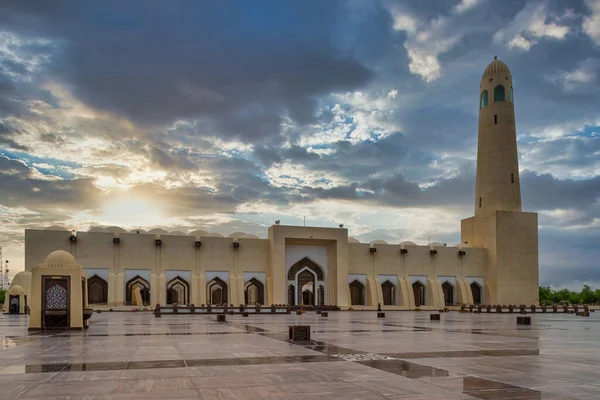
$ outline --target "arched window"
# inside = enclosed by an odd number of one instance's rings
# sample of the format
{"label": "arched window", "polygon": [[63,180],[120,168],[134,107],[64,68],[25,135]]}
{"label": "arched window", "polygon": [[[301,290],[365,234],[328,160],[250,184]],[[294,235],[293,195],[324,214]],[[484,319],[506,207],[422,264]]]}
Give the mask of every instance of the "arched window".
{"label": "arched window", "polygon": [[189,286],[188,282],[181,277],[177,276],[171,280],[167,284],[167,304],[187,304],[190,302],[189,297]]}
{"label": "arched window", "polygon": [[494,102],[500,102],[505,101],[505,89],[503,85],[499,85],[494,88]]}
{"label": "arched window", "polygon": [[395,303],[395,285],[388,280],[381,284],[382,288],[383,301],[384,305],[394,305]]}
{"label": "arched window", "polygon": [[481,289],[480,285],[476,282],[472,282],[470,285],[473,297],[474,304],[481,304],[481,297],[482,299],[481,293]]}
{"label": "arched window", "polygon": [[264,285],[260,281],[255,278],[253,278],[245,283],[245,304],[252,305],[261,304],[259,305],[265,304],[264,297]]}
{"label": "arched window", "polygon": [[358,280],[354,280],[350,285],[351,303],[351,305],[365,305],[364,302],[364,285],[360,282]]}
{"label": "arched window", "polygon": [[228,284],[219,278],[217,277],[210,281],[207,285],[207,303],[214,305],[224,305],[228,303]]}
{"label": "arched window", "polygon": [[130,303],[134,300],[133,297],[133,292],[137,287],[140,291],[141,296],[143,304],[149,304],[150,300],[150,285],[148,281],[138,275],[130,280],[126,284],[126,302]]}
{"label": "arched window", "polygon": [[443,291],[445,304],[446,306],[450,306],[454,305],[454,288],[452,284],[447,281],[445,281],[442,285],[442,289]]}
{"label": "arched window", "polygon": [[513,91],[513,87],[511,85],[510,90],[510,102],[513,103],[514,103]]}
{"label": "arched window", "polygon": [[87,280],[88,290],[88,304],[99,304],[108,302],[108,285],[106,281],[102,278],[97,275],[95,275]]}
{"label": "arched window", "polygon": [[485,90],[481,93],[480,106],[482,108],[488,105],[488,94],[487,90]]}
{"label": "arched window", "polygon": [[425,293],[425,287],[420,281],[416,281],[416,282],[412,284],[414,296],[415,304],[416,308],[426,304]]}

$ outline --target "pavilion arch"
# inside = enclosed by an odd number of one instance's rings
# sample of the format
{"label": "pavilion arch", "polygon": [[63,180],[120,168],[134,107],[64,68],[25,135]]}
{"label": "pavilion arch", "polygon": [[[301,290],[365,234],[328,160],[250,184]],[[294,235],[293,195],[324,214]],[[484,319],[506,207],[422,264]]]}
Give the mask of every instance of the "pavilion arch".
{"label": "pavilion arch", "polygon": [[483,289],[476,281],[474,281],[470,284],[470,288],[473,296],[473,300],[474,304],[480,304],[482,303],[482,299]]}
{"label": "pavilion arch", "polygon": [[500,84],[501,85],[497,85],[494,89],[494,102],[502,102],[506,100],[506,95],[504,86]]}
{"label": "pavilion arch", "polygon": [[349,284],[350,290],[351,301],[351,305],[365,305],[365,287],[359,280],[354,280]]}
{"label": "pavilion arch", "polygon": [[94,275],[88,279],[87,282],[88,304],[103,304],[108,302],[108,283],[102,278],[97,275]]}
{"label": "pavilion arch", "polygon": [[412,285],[414,297],[415,307],[419,307],[425,305],[426,305],[426,287],[421,281],[417,280]]}
{"label": "pavilion arch", "polygon": [[487,106],[488,104],[488,92],[489,91],[485,90],[481,93],[480,104],[480,108],[483,108]]}
{"label": "pavilion arch", "polygon": [[126,285],[126,302],[132,302],[132,295],[133,291],[136,287],[139,288],[143,303],[145,304],[150,302],[150,286],[149,282],[145,279],[138,275],[128,281]]}
{"label": "pavilion arch", "polygon": [[168,282],[166,286],[167,294],[167,304],[190,304],[190,286],[188,282],[180,276],[177,276]]}
{"label": "pavilion arch", "polygon": [[260,304],[261,305],[265,304],[264,297],[264,286],[262,282],[255,278],[253,278],[245,283],[244,288],[245,304],[252,305]]}
{"label": "pavilion arch", "polygon": [[444,297],[444,300],[445,306],[450,306],[454,305],[454,299],[455,287],[450,282],[446,280],[441,286]]}
{"label": "pavilion arch", "polygon": [[396,285],[393,284],[390,280],[386,280],[385,282],[381,284],[382,290],[383,300],[383,304],[386,305],[395,305],[396,293]]}
{"label": "pavilion arch", "polygon": [[318,264],[307,257],[303,258],[291,266],[288,273],[288,280],[295,280],[297,273],[301,271],[305,267],[309,269],[316,274],[317,280],[321,281],[324,280],[324,274],[322,268]]}
{"label": "pavilion arch", "polygon": [[228,285],[221,278],[216,277],[207,284],[207,304],[213,304],[211,305],[220,304],[228,304]]}

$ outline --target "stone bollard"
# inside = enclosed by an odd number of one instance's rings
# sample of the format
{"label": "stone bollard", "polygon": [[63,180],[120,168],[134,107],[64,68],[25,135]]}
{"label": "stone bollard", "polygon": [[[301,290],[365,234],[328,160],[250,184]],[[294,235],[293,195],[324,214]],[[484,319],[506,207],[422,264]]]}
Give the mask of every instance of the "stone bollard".
{"label": "stone bollard", "polygon": [[192,302],[192,304],[190,304],[190,310],[191,314],[195,314],[195,306]]}
{"label": "stone bollard", "polygon": [[306,325],[289,325],[289,341],[300,342],[310,341],[310,326]]}
{"label": "stone bollard", "polygon": [[496,308],[496,312],[498,313],[502,313],[502,307],[501,305],[497,305]]}
{"label": "stone bollard", "polygon": [[535,313],[537,309],[535,305],[531,305],[530,308],[531,312],[534,313]]}
{"label": "stone bollard", "polygon": [[547,311],[547,307],[546,305],[542,305],[541,308],[542,309],[542,313],[546,313]]}
{"label": "stone bollard", "polygon": [[173,305],[173,314],[177,314],[178,312],[178,305],[179,304],[175,303]]}
{"label": "stone bollard", "polygon": [[440,321],[441,319],[440,314],[430,314],[430,321]]}
{"label": "stone bollard", "polygon": [[491,313],[492,306],[491,305],[487,305],[486,307],[486,311],[487,313]]}
{"label": "stone bollard", "polygon": [[508,305],[508,307],[509,313],[513,313],[514,311],[514,306],[512,305]]}
{"label": "stone bollard", "polygon": [[248,312],[242,312],[242,317],[249,317],[249,316]]}
{"label": "stone bollard", "polygon": [[161,316],[161,312],[160,305],[158,304],[156,304],[154,312],[156,318],[162,317]]}
{"label": "stone bollard", "polygon": [[557,305],[553,305],[552,307],[553,313],[557,313],[558,311],[558,309]]}
{"label": "stone bollard", "polygon": [[517,319],[517,325],[531,325],[531,317],[529,316],[518,316]]}
{"label": "stone bollard", "polygon": [[385,318],[385,313],[383,312],[378,312],[377,314],[377,318]]}

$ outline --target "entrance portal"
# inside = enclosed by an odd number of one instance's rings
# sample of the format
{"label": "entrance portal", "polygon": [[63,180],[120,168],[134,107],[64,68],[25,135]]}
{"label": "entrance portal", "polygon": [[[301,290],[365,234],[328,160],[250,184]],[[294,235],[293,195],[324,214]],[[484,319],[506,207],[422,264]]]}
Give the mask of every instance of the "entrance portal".
{"label": "entrance portal", "polygon": [[69,298],[69,277],[59,278],[50,278],[44,277],[43,282],[42,313],[42,323],[44,328],[68,328],[70,315]]}
{"label": "entrance portal", "polygon": [[316,285],[316,276],[312,272],[308,270],[304,270],[297,275],[298,300],[299,304],[301,303],[305,305],[316,305],[314,298],[314,289]]}
{"label": "entrance portal", "polygon": [[20,307],[19,300],[19,295],[10,295],[9,302],[9,314],[19,314],[19,305]]}
{"label": "entrance portal", "polygon": [[416,281],[416,282],[412,284],[414,295],[415,307],[419,307],[426,304],[425,297],[425,287],[420,281]]}
{"label": "entrance portal", "polygon": [[446,306],[450,306],[454,305],[454,287],[447,281],[445,281],[442,285],[442,289],[443,291],[445,304]]}

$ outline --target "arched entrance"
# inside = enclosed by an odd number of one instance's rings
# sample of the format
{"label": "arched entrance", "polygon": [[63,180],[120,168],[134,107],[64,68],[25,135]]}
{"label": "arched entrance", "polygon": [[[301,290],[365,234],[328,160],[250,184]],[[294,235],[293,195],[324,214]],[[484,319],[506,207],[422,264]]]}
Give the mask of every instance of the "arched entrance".
{"label": "arched entrance", "polygon": [[260,304],[264,304],[264,284],[254,277],[245,283],[245,304],[251,305]]}
{"label": "arched entrance", "polygon": [[228,285],[224,281],[217,277],[210,281],[207,285],[207,304],[217,305],[222,304],[224,305],[228,303]]}
{"label": "arched entrance", "polygon": [[95,275],[87,280],[88,292],[88,304],[103,304],[108,302],[108,283],[102,278],[97,275]]}
{"label": "arched entrance", "polygon": [[393,305],[395,304],[396,292],[396,288],[394,284],[388,280],[381,285],[382,286],[382,290],[383,300],[384,305]]}
{"label": "arched entrance", "polygon": [[351,301],[351,305],[365,305],[364,302],[364,285],[360,282],[357,280],[355,280],[349,284],[350,288]]}
{"label": "arched entrance", "polygon": [[454,305],[454,286],[446,280],[442,285],[442,289],[443,291],[445,304],[446,306],[450,306]]}
{"label": "arched entrance", "polygon": [[[307,257],[304,258],[292,265],[288,273],[288,281],[295,281],[295,286],[290,285],[295,292],[294,298],[290,305],[298,304],[313,305],[317,305],[320,301],[318,291],[319,287],[323,287],[323,293],[322,300],[324,305],[326,295],[323,269],[318,264]],[[288,301],[290,300],[289,287],[288,288]]]}
{"label": "arched entrance", "polygon": [[476,282],[472,282],[470,285],[473,297],[474,304],[481,304],[482,297],[481,294],[481,286]]}
{"label": "arched entrance", "polygon": [[189,296],[190,291],[188,282],[179,276],[178,276],[170,280],[167,284],[167,304],[189,304],[190,301]]}
{"label": "arched entrance", "polygon": [[20,302],[19,295],[9,295],[9,314],[19,314]]}
{"label": "arched entrance", "polygon": [[132,294],[135,289],[139,287],[141,297],[144,304],[150,304],[150,285],[148,281],[138,275],[133,278],[127,282],[126,287],[126,302],[131,303],[133,298]]}
{"label": "arched entrance", "polygon": [[412,284],[413,290],[414,295],[415,307],[419,307],[426,304],[425,293],[425,286],[419,281],[417,281]]}

